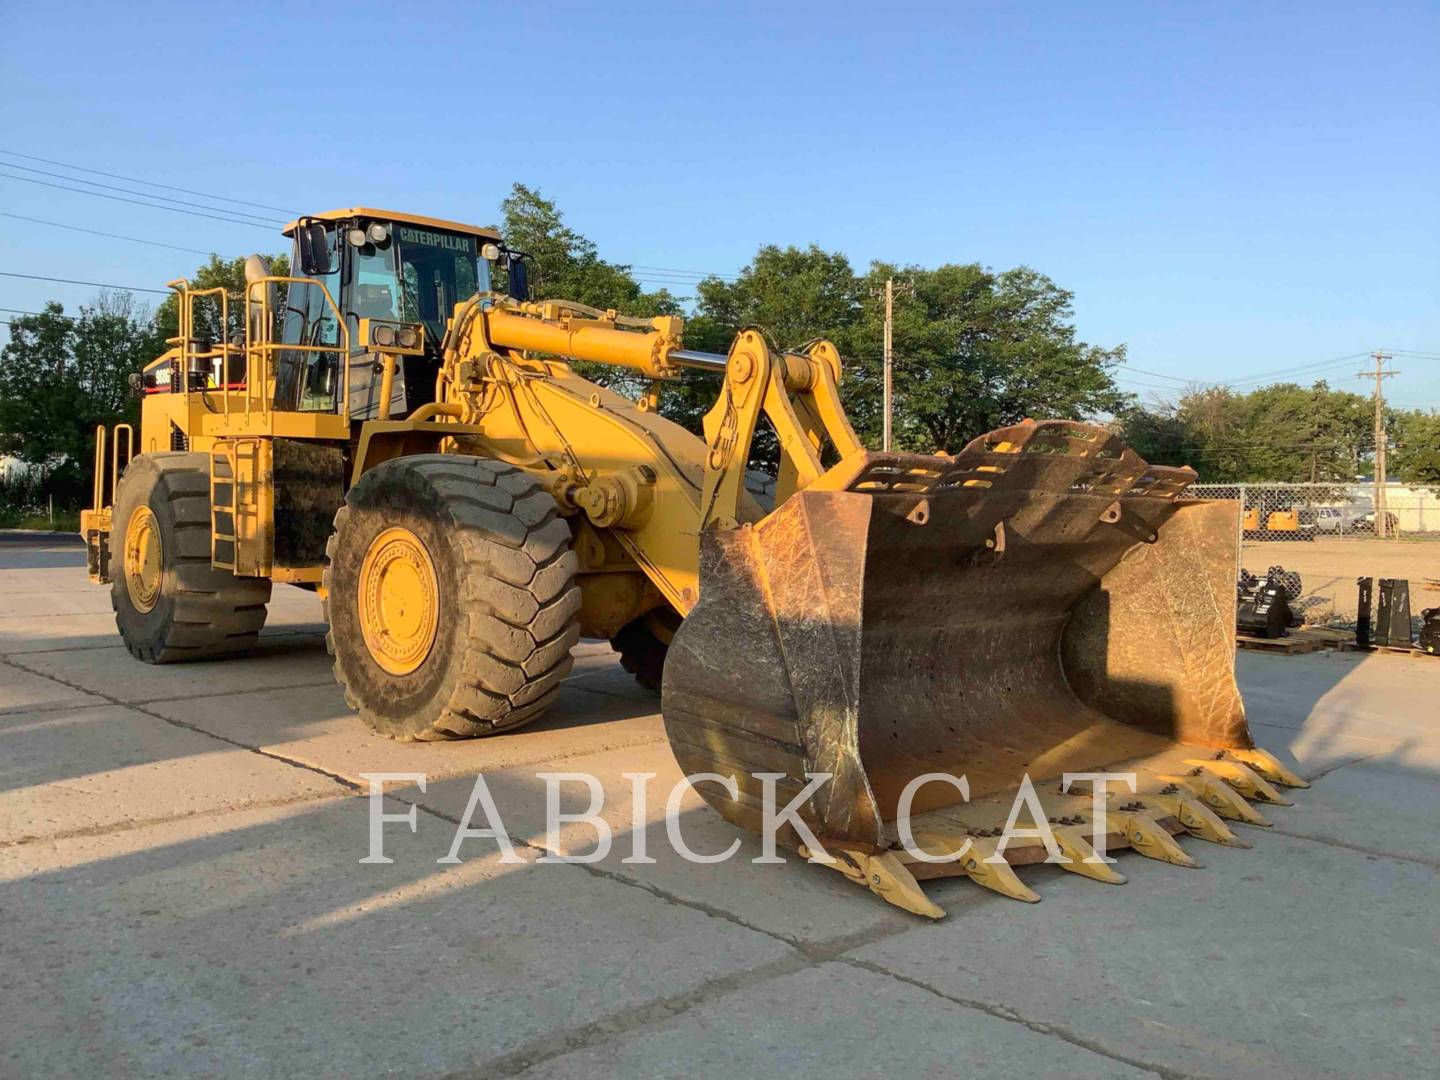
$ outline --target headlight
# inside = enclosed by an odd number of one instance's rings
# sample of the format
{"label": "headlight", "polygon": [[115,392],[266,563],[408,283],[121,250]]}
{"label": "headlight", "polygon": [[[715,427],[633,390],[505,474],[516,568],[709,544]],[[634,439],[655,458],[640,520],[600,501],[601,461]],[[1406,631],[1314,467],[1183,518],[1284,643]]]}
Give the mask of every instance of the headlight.
{"label": "headlight", "polygon": [[415,328],[406,326],[399,329],[396,336],[399,347],[409,349],[415,348],[418,344],[419,336]]}
{"label": "headlight", "polygon": [[373,344],[383,347],[393,347],[396,342],[396,330],[393,326],[382,324],[373,327],[371,336]]}
{"label": "headlight", "polygon": [[378,223],[371,223],[366,231],[366,235],[370,242],[377,244],[383,243],[389,236],[389,231],[385,225]]}
{"label": "headlight", "polygon": [[364,230],[357,228],[347,230],[346,235],[347,242],[352,246],[359,247],[363,247],[366,242],[366,234]]}

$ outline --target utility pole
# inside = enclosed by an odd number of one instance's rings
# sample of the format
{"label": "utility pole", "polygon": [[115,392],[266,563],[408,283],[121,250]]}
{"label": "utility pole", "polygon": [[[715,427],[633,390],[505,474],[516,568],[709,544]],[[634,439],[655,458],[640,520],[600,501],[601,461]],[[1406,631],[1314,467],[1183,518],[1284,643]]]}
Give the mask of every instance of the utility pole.
{"label": "utility pole", "polygon": [[883,429],[882,450],[888,452],[892,449],[892,411],[893,407],[892,388],[893,364],[892,348],[893,330],[893,278],[887,278],[885,289],[885,315],[883,341]]}
{"label": "utility pole", "polygon": [[1358,378],[1375,378],[1374,456],[1374,483],[1375,535],[1382,538],[1389,536],[1390,532],[1385,494],[1387,437],[1384,416],[1383,379],[1401,373],[1385,369],[1383,365],[1393,357],[1376,350],[1371,354],[1375,364],[1374,372],[1358,372]]}

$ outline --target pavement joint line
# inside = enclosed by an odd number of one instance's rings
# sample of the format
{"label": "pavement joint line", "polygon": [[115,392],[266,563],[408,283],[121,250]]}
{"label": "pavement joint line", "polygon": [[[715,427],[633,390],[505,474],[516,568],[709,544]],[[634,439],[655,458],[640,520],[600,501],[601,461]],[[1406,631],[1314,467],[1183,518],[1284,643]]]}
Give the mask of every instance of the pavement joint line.
{"label": "pavement joint line", "polygon": [[95,825],[48,834],[38,834],[8,839],[0,839],[0,850],[21,847],[34,844],[119,835],[145,828],[190,820],[216,817],[255,810],[270,809],[313,802],[359,798],[361,793],[314,792],[209,809],[178,813],[103,825]]}
{"label": "pavement joint line", "polygon": [[[19,706],[0,708],[0,717],[4,717],[34,713],[45,713],[69,710],[82,710],[111,704],[107,701],[101,700],[95,695],[90,695],[98,698],[91,702],[67,702],[38,704],[30,706]],[[0,657],[0,661],[8,662],[5,657]]]}
{"label": "pavement joint line", "polygon": [[1377,752],[1342,759],[1331,763],[1305,776],[1306,780],[1311,782],[1329,775],[1347,766],[1373,760],[1380,757],[1389,751],[1375,751]]}
{"label": "pavement joint line", "polygon": [[[765,981],[829,962],[839,962],[908,984],[957,1006],[989,1015],[1167,1080],[1197,1080],[1191,1075],[1113,1052],[1063,1027],[1025,1018],[1007,1007],[950,995],[919,980],[891,971],[875,963],[843,955],[844,950],[855,947],[855,934],[830,942],[808,943],[787,934],[757,926],[724,909],[680,896],[660,887],[593,864],[573,863],[592,876],[651,894],[663,902],[689,909],[779,942],[794,950],[797,956],[708,982],[680,998],[648,1003],[635,1013],[635,1022],[605,1039],[680,1014],[714,997],[717,988],[731,981],[738,987],[768,968],[784,969],[765,977]],[[142,702],[127,702],[29,667],[4,654],[0,662],[95,697],[121,708],[128,708],[166,724],[205,735],[235,747],[325,777],[356,794],[369,794],[343,775],[212,732],[191,723],[167,717],[144,708]],[[539,1059],[525,1058],[525,1049],[471,1070],[451,1075],[508,1077],[592,1042],[590,1033],[599,1034],[618,1020],[614,1016],[553,1037],[557,1046]],[[1361,848],[1355,845],[1274,830],[1282,835],[1439,868],[1440,863]],[[429,806],[387,792],[387,797],[458,827],[460,819]],[[863,935],[863,943],[869,944],[906,932],[914,927],[903,924],[888,929]],[[540,854],[562,854],[513,835],[509,838],[516,847]],[[148,700],[153,703],[249,693],[257,691],[235,691],[228,694],[207,694]],[[234,813],[250,806],[221,808],[211,814]],[[338,797],[331,795],[318,795],[296,802]],[[300,687],[267,687],[262,690],[294,689]],[[622,697],[602,691],[588,691],[614,697]],[[597,752],[586,750],[572,757]],[[512,1061],[514,1066],[507,1071],[502,1071]],[[57,708],[76,708],[74,704]]]}
{"label": "pavement joint line", "polygon": [[542,1036],[498,1058],[484,1059],[471,1066],[442,1074],[441,1080],[506,1080],[574,1051],[605,1044],[630,1033],[683,1015],[696,1006],[751,986],[794,974],[814,966],[801,956],[790,956],[706,981],[684,994],[657,999],[577,1027]]}
{"label": "pavement joint line", "polygon": [[[123,642],[116,641],[108,644],[84,645],[77,645],[60,648],[27,650],[23,652],[0,652],[4,656],[37,656],[84,651],[96,651],[123,648]],[[262,633],[261,638],[265,640],[280,638],[306,636],[323,636],[323,632],[308,630],[277,630],[267,634]],[[164,700],[162,699],[146,699],[150,700]]]}
{"label": "pavement joint line", "polygon": [[[608,1041],[661,1020],[668,1020],[741,987],[767,981],[835,961],[848,949],[883,941],[916,928],[907,920],[885,927],[812,943],[748,922],[732,912],[704,902],[683,897],[655,885],[591,863],[568,863],[600,879],[647,893],[667,904],[688,909],[778,942],[792,950],[792,956],[711,980],[683,995],[649,1002],[630,1010],[545,1037],[509,1054],[446,1075],[454,1080],[473,1077],[505,1079],[577,1049]],[[462,820],[435,808],[403,797],[400,793],[387,792],[386,797],[437,819],[459,826]],[[564,854],[507,833],[515,848],[540,855]]]}
{"label": "pavement joint line", "polygon": [[[808,948],[805,943],[791,936],[753,925],[733,913],[702,901],[686,898],[655,885],[593,863],[572,862],[567,864],[576,866],[595,877],[648,893],[669,904],[686,908],[746,930],[764,935],[780,942],[804,955]],[[403,797],[398,793],[387,793],[387,796],[404,805],[412,806],[430,816],[459,827],[462,823],[461,819],[436,808]],[[542,856],[564,854],[523,838],[506,833],[514,847]]]}
{"label": "pavement joint line", "polygon": [[333,676],[323,681],[263,686],[250,688],[239,688],[234,690],[181,695],[143,699],[138,699],[130,704],[140,705],[190,701],[212,698],[224,698],[262,693],[324,687],[337,685]]}
{"label": "pavement joint line", "polygon": [[[1306,721],[1302,720],[1297,724],[1282,724],[1264,721],[1247,720],[1251,727],[1260,726],[1272,728],[1298,734],[1304,730]],[[1338,737],[1348,740],[1382,744],[1393,746],[1398,744],[1398,739],[1384,739],[1358,735],[1346,732]]]}
{"label": "pavement joint line", "polygon": [[[468,776],[482,775],[486,772],[496,773],[540,765],[555,765],[575,758],[591,756],[621,750],[659,745],[665,742],[664,735],[646,735],[602,745],[582,748],[566,753],[547,753],[533,757],[524,757],[497,765],[489,769],[470,769],[447,775],[438,775],[433,778],[436,783],[442,783]],[[255,746],[257,750],[278,760],[292,763],[304,767],[312,767],[302,758],[288,756],[270,748]],[[337,773],[333,775],[344,777],[354,786],[368,792],[368,788],[342,773]],[[399,800],[407,805],[412,805],[404,800]]]}
{"label": "pavement joint line", "polygon": [[1027,1018],[1010,1007],[975,999],[963,998],[940,990],[919,979],[892,971],[875,962],[852,957],[838,957],[838,962],[909,985],[965,1009],[981,1012],[994,1018],[1019,1025],[1035,1033],[1056,1039],[1119,1063],[1148,1072],[1165,1080],[1202,1080],[1197,1074],[1185,1073],[1160,1064],[1149,1062],[1110,1050],[1064,1026]]}
{"label": "pavement joint line", "polygon": [[1381,858],[1423,866],[1440,871],[1440,859],[1434,859],[1423,856],[1407,855],[1329,838],[1272,827],[1263,831],[1270,834],[1316,843],[1335,848],[1360,853],[1377,858]]}
{"label": "pavement joint line", "polygon": [[[25,619],[33,622],[40,619],[69,616],[102,615],[111,614],[111,612],[98,611],[94,612],[57,612],[47,616],[38,616],[31,614],[20,613],[5,615],[0,615],[0,620]],[[10,594],[22,596],[26,595],[49,596],[54,594],[42,593],[35,594]]]}
{"label": "pavement joint line", "polygon": [[[171,726],[191,731],[255,754],[324,776],[349,789],[358,791],[359,787],[338,774],[276,754],[270,753],[260,748],[180,720],[168,717],[148,709],[139,703],[123,701],[108,695],[87,690],[83,692],[102,699],[112,705],[134,711]],[[9,657],[0,657],[0,662],[51,680],[72,689],[83,689],[55,676],[33,670]]]}
{"label": "pavement joint line", "polygon": [[[612,699],[619,700],[636,702],[638,704],[644,704],[631,695],[622,694],[586,686],[574,685],[573,689],[583,692],[605,696]],[[564,681],[568,683],[568,679]]]}
{"label": "pavement joint line", "polygon": [[605,674],[612,672],[614,668],[606,667],[593,669],[570,675],[563,679],[561,683],[572,683],[579,680],[592,677],[596,675]]}
{"label": "pavement joint line", "polygon": [[[775,962],[718,979],[676,999],[663,999],[638,1008],[636,1021],[616,1029],[617,1017],[607,1018],[542,1040],[547,1049],[538,1056],[535,1048],[525,1048],[471,1069],[449,1074],[455,1078],[479,1076],[505,1078],[582,1047],[594,1045],[595,1036],[606,1032],[604,1042],[658,1020],[670,1019],[731,990],[724,984],[753,985],[757,974],[765,981],[832,962],[841,962],[912,985],[962,1008],[976,1010],[1115,1061],[1146,1071],[1167,1080],[1197,1080],[1187,1074],[1112,1052],[1068,1029],[1028,1019],[1003,1006],[958,998],[869,962],[844,956],[850,949],[883,941],[916,929],[909,920],[877,930],[873,929],[814,943],[755,925],[722,908],[678,895],[660,887],[593,864],[574,863],[593,876],[645,892],[669,904],[684,907],[782,943],[798,954],[790,962]],[[461,820],[429,806],[402,797],[397,793],[387,793],[389,798],[459,827]],[[510,834],[511,843],[518,848],[542,855],[561,853]]]}
{"label": "pavement joint line", "polygon": [[108,649],[122,648],[119,642],[105,645],[81,645],[64,648],[31,650],[23,652],[5,652],[0,655],[47,655],[59,653],[82,651],[96,651]]}

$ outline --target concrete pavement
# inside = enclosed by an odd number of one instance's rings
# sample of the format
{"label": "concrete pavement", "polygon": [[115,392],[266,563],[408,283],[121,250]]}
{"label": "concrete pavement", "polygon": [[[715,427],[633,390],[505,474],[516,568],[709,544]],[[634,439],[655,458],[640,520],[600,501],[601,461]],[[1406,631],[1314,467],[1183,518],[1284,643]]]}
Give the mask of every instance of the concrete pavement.
{"label": "concrete pavement", "polygon": [[[82,550],[40,540],[0,544],[0,1075],[677,1076],[719,1066],[739,1075],[1412,1076],[1434,1066],[1440,997],[1438,660],[1333,653],[1287,658],[1241,654],[1240,674],[1257,739],[1318,782],[1289,808],[1266,808],[1274,829],[1244,829],[1252,851],[1185,844],[1207,867],[1196,872],[1122,855],[1129,886],[1113,889],[1043,866],[1024,874],[1045,902],[1022,906],[956,880],[926,886],[950,917],[933,924],[893,909],[821,866],[753,866],[759,842],[741,836],[742,855],[718,867],[690,864],[671,851],[660,815],[677,773],[652,699],[635,687],[602,643],[584,643],[558,706],[538,725],[498,739],[405,746],[370,736],[348,711],[330,675],[318,603],[310,594],[278,586],[259,652],[245,661],[147,668],[118,646],[107,592],[85,582]],[[548,864],[543,771],[592,773],[602,781],[615,848],[598,864]],[[524,863],[505,865],[490,841],[468,840],[459,865],[440,865],[479,773],[483,773]],[[425,772],[428,784],[395,783],[385,804],[390,814],[416,808],[417,831],[386,827],[387,865],[360,865],[369,841],[365,772]],[[717,853],[740,835],[690,795],[680,821],[691,848]],[[650,805],[637,817],[625,773],[652,772]],[[562,852],[589,851],[595,830],[574,824],[558,836]],[[655,863],[626,863],[639,833]],[[583,810],[587,793],[568,785],[563,806]]]}

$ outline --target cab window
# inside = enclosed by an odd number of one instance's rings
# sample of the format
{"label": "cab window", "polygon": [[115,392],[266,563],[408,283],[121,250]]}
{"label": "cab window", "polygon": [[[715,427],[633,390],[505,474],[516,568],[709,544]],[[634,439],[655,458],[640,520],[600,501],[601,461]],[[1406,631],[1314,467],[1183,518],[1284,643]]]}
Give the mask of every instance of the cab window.
{"label": "cab window", "polygon": [[394,228],[399,250],[402,315],[404,321],[423,322],[431,339],[437,341],[443,338],[445,325],[457,304],[480,291],[490,290],[489,264],[478,257],[477,237],[428,229],[417,226],[399,224]]}
{"label": "cab window", "polygon": [[[328,265],[334,269],[329,274],[290,285],[287,291],[281,329],[281,343],[294,346],[335,345],[339,344],[339,326],[322,290],[311,282],[322,282],[333,298],[339,295],[340,278],[336,230],[333,226],[326,229]],[[278,352],[275,408],[294,411],[333,411],[336,406],[336,354],[312,352],[297,348]],[[292,258],[292,265],[300,266],[298,249]]]}

